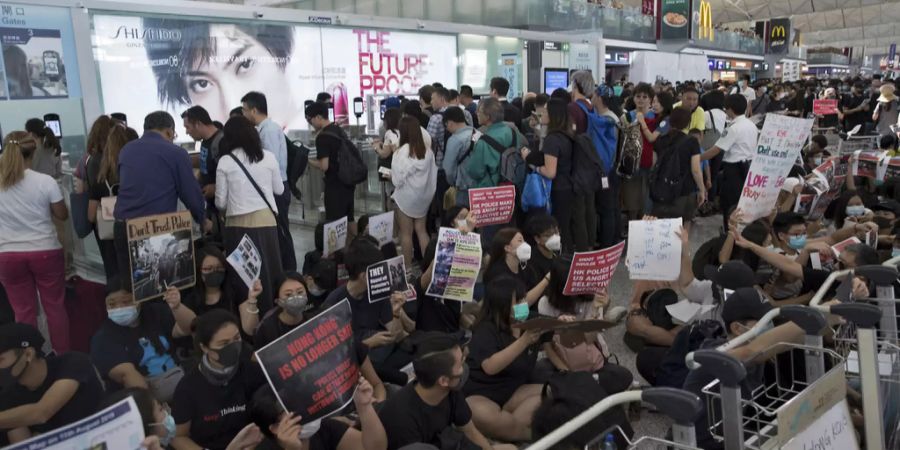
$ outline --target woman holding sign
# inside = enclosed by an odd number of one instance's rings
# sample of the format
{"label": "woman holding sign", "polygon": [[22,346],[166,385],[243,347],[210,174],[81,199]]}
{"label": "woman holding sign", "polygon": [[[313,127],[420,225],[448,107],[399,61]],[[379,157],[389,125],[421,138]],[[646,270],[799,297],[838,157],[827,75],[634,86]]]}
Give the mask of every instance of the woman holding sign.
{"label": "woman holding sign", "polygon": [[436,189],[437,171],[433,152],[426,145],[421,128],[414,117],[408,116],[400,120],[400,147],[392,156],[390,178],[395,188],[392,197],[397,204],[396,217],[400,230],[401,245],[405,263],[407,268],[412,267],[413,247],[413,233],[415,232],[421,249],[426,248],[430,238],[426,228],[426,216]]}
{"label": "woman holding sign", "polygon": [[483,275],[483,281],[485,285],[489,285],[495,280],[505,277],[513,278],[520,282],[527,290],[523,300],[529,305],[534,305],[543,293],[549,284],[549,271],[541,275],[540,281],[530,282],[533,278],[532,273],[526,270],[532,257],[532,248],[525,240],[521,232],[514,228],[504,228],[496,233],[491,243],[488,265]]}

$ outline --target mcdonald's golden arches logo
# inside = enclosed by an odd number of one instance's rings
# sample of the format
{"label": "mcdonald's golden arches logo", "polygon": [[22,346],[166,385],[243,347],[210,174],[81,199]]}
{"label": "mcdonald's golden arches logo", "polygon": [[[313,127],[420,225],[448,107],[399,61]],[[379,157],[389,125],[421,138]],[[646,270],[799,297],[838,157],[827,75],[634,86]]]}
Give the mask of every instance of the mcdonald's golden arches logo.
{"label": "mcdonald's golden arches logo", "polygon": [[707,39],[712,42],[714,39],[714,27],[712,19],[712,11],[710,2],[706,0],[700,0],[699,18],[699,22],[698,26],[699,30],[699,39]]}
{"label": "mcdonald's golden arches logo", "polygon": [[771,38],[773,39],[778,38],[782,38],[782,39],[786,37],[786,31],[784,26],[773,26],[771,32]]}

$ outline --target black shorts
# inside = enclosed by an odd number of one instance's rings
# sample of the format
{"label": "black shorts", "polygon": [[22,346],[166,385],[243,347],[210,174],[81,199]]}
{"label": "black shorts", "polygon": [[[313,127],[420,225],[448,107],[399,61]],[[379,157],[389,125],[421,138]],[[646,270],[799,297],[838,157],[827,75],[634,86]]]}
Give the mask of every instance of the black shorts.
{"label": "black shorts", "polygon": [[326,184],[324,193],[325,219],[328,223],[346,216],[349,222],[354,222],[354,201],[355,187],[347,187],[343,185],[334,185]]}

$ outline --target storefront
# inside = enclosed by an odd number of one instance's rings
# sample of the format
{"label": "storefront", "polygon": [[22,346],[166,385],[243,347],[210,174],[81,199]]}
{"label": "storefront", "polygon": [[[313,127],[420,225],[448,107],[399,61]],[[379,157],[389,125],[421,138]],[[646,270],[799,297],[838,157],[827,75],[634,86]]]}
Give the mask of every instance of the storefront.
{"label": "storefront", "polygon": [[746,74],[750,74],[756,64],[764,64],[762,63],[756,63],[746,60],[712,58],[708,58],[708,66],[711,73],[711,79],[714,81],[727,81],[731,82],[735,81],[742,76]]}
{"label": "storefront", "polygon": [[613,82],[621,80],[623,76],[627,78],[630,70],[631,58],[630,52],[624,51],[612,51],[608,50],[605,54],[605,66],[606,66],[608,82],[612,81]]}

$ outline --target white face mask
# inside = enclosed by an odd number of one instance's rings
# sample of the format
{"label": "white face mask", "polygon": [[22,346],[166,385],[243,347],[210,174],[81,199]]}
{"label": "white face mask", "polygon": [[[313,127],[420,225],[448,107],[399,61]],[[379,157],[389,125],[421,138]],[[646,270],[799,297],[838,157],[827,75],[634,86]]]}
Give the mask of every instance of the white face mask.
{"label": "white face mask", "polygon": [[516,248],[516,256],[519,262],[523,264],[530,260],[531,256],[531,248],[529,244],[524,241],[520,246]]}
{"label": "white face mask", "polygon": [[545,245],[550,251],[557,252],[561,251],[561,237],[558,233],[553,235],[546,241]]}
{"label": "white face mask", "polygon": [[468,223],[467,220],[463,219],[457,219],[456,222],[456,227],[459,228],[466,228],[468,227]]}

